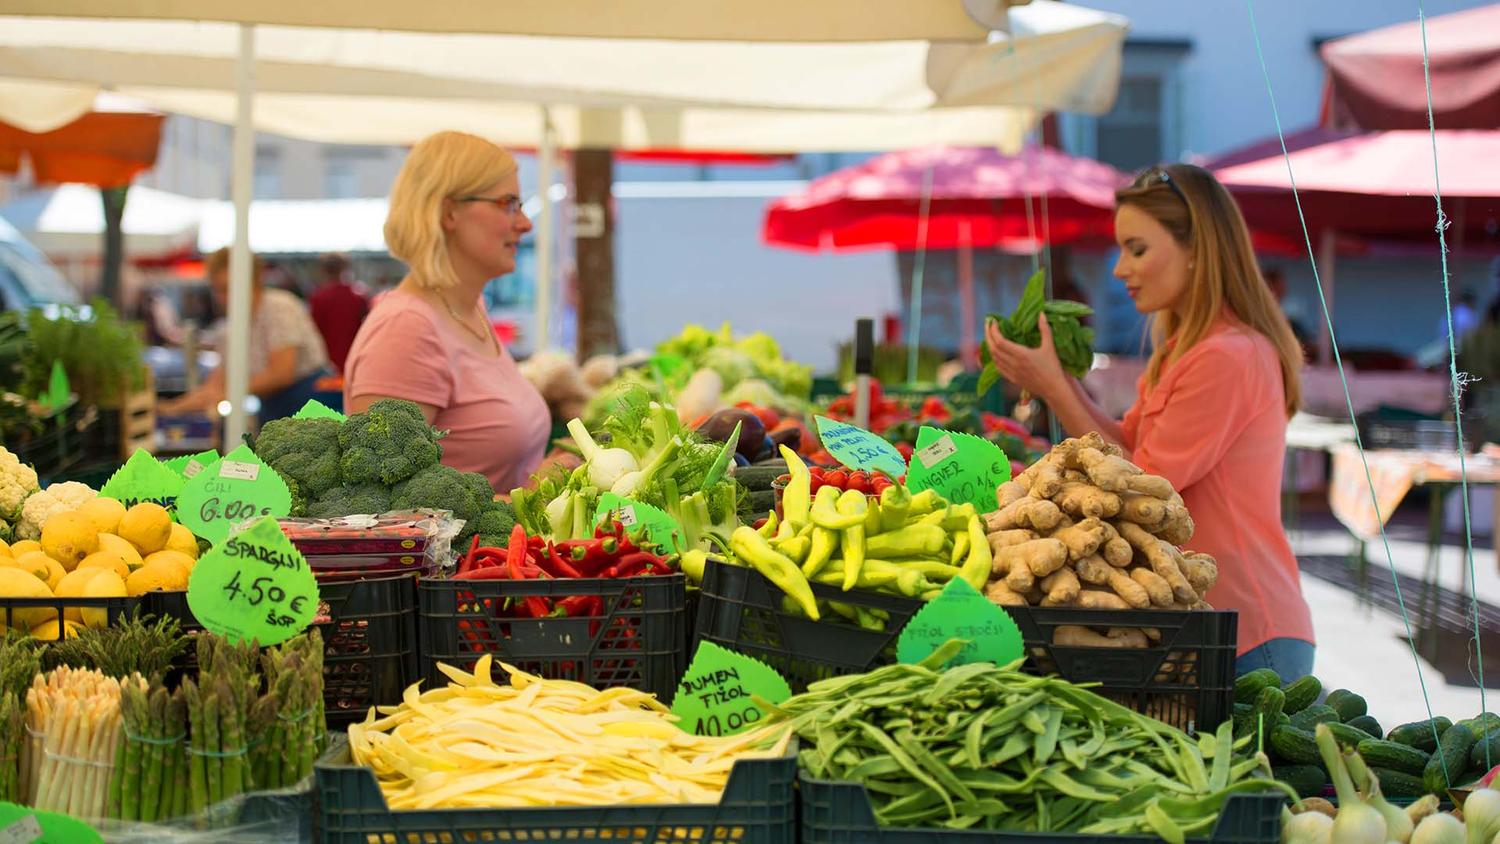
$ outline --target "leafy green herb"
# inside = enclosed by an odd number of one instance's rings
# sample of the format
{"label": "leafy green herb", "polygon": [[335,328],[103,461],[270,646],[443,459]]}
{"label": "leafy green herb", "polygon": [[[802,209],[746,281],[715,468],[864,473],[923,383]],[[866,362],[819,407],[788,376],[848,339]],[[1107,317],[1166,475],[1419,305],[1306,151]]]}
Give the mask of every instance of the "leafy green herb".
{"label": "leafy green herb", "polygon": [[[1063,369],[1075,377],[1082,378],[1093,365],[1093,330],[1082,324],[1081,319],[1094,313],[1091,308],[1079,302],[1067,300],[1047,300],[1045,296],[1044,271],[1038,270],[1029,280],[1015,311],[1008,316],[993,314],[987,315],[987,322],[996,322],[1005,339],[1033,348],[1040,346],[1041,340],[1038,317],[1045,312],[1053,337],[1054,346]],[[981,344],[983,367],[977,386],[977,393],[982,396],[998,381],[1000,376],[990,357],[987,344]]]}

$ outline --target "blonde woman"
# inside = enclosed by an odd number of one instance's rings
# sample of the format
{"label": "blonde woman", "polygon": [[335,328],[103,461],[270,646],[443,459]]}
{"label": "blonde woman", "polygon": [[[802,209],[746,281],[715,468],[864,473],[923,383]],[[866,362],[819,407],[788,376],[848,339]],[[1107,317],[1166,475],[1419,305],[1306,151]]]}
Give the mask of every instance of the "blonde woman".
{"label": "blonde woman", "polygon": [[1280,501],[1286,422],[1299,405],[1302,353],[1291,328],[1260,275],[1243,218],[1234,200],[1209,172],[1191,165],[1173,164],[1147,170],[1117,193],[1116,237],[1121,253],[1113,273],[1124,282],[1139,311],[1153,316],[1153,352],[1138,385],[1138,400],[1121,421],[1112,420],[1059,365],[1045,318],[1041,319],[1042,346],[1033,350],[1005,340],[993,325],[986,330],[989,347],[1002,376],[1045,400],[1070,436],[1097,430],[1147,471],[1167,477],[1182,495],[1198,527],[1190,546],[1218,558],[1220,577],[1207,599],[1216,609],[1239,611],[1238,673],[1269,666],[1289,681],[1312,672],[1314,649],[1310,611],[1302,596],[1296,559],[1281,527]]}
{"label": "blonde woman", "polygon": [[408,276],[377,302],[355,338],[345,365],[344,401],[348,412],[361,412],[380,399],[393,398],[416,402],[433,425],[448,432],[443,442],[443,462],[457,469],[485,474],[495,489],[505,492],[523,484],[542,459],[551,425],[547,406],[498,339],[479,298],[489,280],[515,271],[519,241],[533,228],[522,208],[517,166],[510,153],[479,137],[444,131],[424,139],[412,149],[393,185],[384,233],[390,253],[408,265]]}

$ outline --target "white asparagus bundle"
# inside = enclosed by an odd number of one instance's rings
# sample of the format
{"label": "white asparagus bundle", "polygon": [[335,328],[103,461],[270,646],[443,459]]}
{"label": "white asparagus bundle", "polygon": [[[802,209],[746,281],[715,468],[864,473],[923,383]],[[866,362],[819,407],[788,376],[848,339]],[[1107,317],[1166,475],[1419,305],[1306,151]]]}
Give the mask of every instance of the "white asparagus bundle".
{"label": "white asparagus bundle", "polygon": [[39,810],[61,812],[78,818],[98,818],[104,816],[109,783],[121,735],[120,682],[97,671],[62,668],[36,678],[27,695],[27,725],[30,733],[27,782],[29,803]]}

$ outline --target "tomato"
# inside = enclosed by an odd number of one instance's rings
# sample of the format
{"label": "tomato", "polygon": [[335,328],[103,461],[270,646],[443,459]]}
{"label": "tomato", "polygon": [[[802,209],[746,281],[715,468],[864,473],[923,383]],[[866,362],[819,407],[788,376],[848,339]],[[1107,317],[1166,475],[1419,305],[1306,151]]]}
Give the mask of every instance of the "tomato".
{"label": "tomato", "polygon": [[868,493],[870,489],[870,478],[867,472],[861,471],[855,471],[850,473],[845,489]]}
{"label": "tomato", "polygon": [[[809,474],[814,478],[822,478],[825,472],[824,468],[820,466],[813,466],[809,468]],[[787,476],[782,476],[789,479],[789,475]]]}
{"label": "tomato", "polygon": [[896,449],[903,459],[909,462],[912,458],[914,452],[914,448],[912,444],[907,442],[902,442],[894,445]]}
{"label": "tomato", "polygon": [[847,489],[849,474],[843,469],[835,469],[825,474],[823,480],[826,485],[832,486],[840,490]]}

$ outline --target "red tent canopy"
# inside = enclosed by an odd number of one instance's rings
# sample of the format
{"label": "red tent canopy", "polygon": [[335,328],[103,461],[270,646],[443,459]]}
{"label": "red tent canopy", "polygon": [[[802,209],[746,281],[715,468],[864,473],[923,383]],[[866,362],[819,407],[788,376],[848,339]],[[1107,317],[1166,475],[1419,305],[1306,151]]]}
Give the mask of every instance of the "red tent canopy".
{"label": "red tent canopy", "polygon": [[[1338,128],[1381,129],[1427,129],[1427,97],[1423,69],[1422,34],[1416,21],[1328,41],[1319,50],[1330,74],[1324,124]],[[1426,26],[1435,126],[1444,129],[1490,129],[1500,127],[1500,3],[1427,19]]]}
{"label": "red tent canopy", "polygon": [[[1109,165],[1088,159],[1072,157],[1052,148],[1028,147],[1013,157],[985,148],[930,147],[885,154],[813,181],[803,192],[776,200],[768,209],[763,226],[762,239],[769,244],[803,249],[916,248],[921,244],[921,202],[927,173],[931,170],[931,197],[925,240],[927,248],[942,249],[966,245],[1032,251],[1044,240],[1056,245],[1092,240],[1106,242],[1112,237],[1114,192],[1127,178]],[[1025,203],[1031,197],[1030,223]]]}
{"label": "red tent canopy", "polygon": [[[1312,128],[1287,137],[1290,161],[1302,207],[1313,235],[1329,230],[1375,240],[1433,239],[1436,222],[1432,141],[1426,129],[1361,133]],[[1493,163],[1500,157],[1500,130],[1438,130],[1437,153],[1445,213],[1450,219],[1448,242],[1500,244],[1500,168]],[[1252,229],[1301,240],[1301,229],[1280,144],[1273,139],[1220,156],[1207,164],[1236,197]]]}
{"label": "red tent canopy", "polygon": [[164,115],[140,112],[91,112],[62,127],[45,133],[32,133],[0,122],[0,172],[16,172],[22,155],[29,156],[36,181],[44,183],[84,183],[106,188],[124,187],[130,184],[135,175],[155,165]]}

